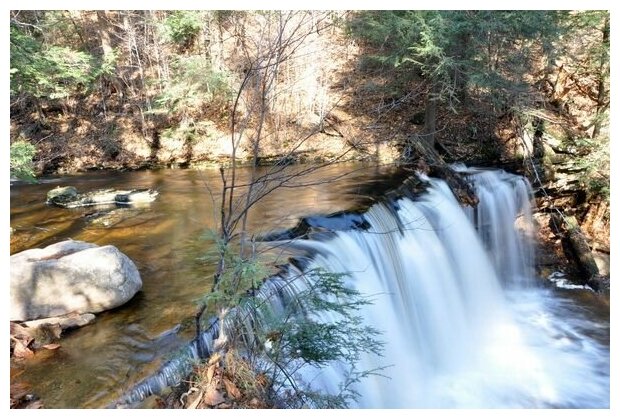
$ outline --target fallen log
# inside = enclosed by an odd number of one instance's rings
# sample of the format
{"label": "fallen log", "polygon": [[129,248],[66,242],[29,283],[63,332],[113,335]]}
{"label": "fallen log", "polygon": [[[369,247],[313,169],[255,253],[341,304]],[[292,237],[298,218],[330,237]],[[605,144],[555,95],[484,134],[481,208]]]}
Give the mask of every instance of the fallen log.
{"label": "fallen log", "polygon": [[563,250],[566,257],[575,264],[581,274],[584,278],[584,285],[588,285],[595,290],[600,291],[604,291],[605,282],[601,278],[599,270],[592,253],[591,248],[575,217],[573,216],[562,217],[557,213],[552,216],[553,223],[556,227],[558,232],[561,236]]}

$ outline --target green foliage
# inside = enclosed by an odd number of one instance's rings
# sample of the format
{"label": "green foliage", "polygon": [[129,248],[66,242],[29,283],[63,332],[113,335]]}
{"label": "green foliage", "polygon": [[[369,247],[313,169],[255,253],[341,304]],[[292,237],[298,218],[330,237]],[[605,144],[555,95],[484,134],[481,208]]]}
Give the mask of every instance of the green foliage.
{"label": "green foliage", "polygon": [[593,196],[599,196],[608,201],[610,197],[610,168],[609,137],[607,134],[594,139],[588,139],[584,138],[573,141],[580,155],[576,162],[576,166],[582,170],[583,174],[580,180],[581,185]]}
{"label": "green foliage", "polygon": [[[282,290],[273,290],[274,294],[284,293],[290,297],[282,309],[274,309],[269,304],[270,297],[265,301],[253,296],[246,297],[244,304],[250,308],[244,311],[253,315],[255,344],[251,349],[259,359],[265,358],[267,362],[259,365],[264,374],[271,378],[272,398],[281,400],[288,407],[345,408],[359,396],[351,386],[364,378],[379,371],[358,371],[358,364],[364,354],[382,355],[383,343],[378,340],[379,331],[363,323],[359,310],[372,302],[345,284],[347,275],[314,269],[297,278],[290,278],[291,284],[283,285],[283,289],[296,282],[292,289],[296,290],[291,295]],[[320,369],[330,365],[337,365],[346,372],[344,382],[338,383],[339,391],[334,395],[313,389],[312,383],[306,382],[299,372],[308,368]]]}
{"label": "green foliage", "polygon": [[[605,30],[609,30],[609,11],[605,10],[583,10],[564,14],[561,23],[565,33],[570,42],[564,42],[557,46],[563,50],[567,50],[571,46],[576,45],[584,49],[581,51],[563,51],[569,54],[573,54],[572,58],[583,63],[585,67],[584,70],[589,70],[594,73],[601,64],[609,62],[609,51],[610,43],[608,38],[604,43],[601,36],[592,36],[593,31],[601,32]],[[609,71],[609,65],[605,70],[607,76]],[[586,55],[586,59],[582,59],[581,53]]]}
{"label": "green foliage", "polygon": [[164,109],[168,112],[177,113],[184,117],[197,113],[204,107],[220,108],[230,100],[232,93],[230,77],[224,73],[216,71],[203,56],[191,56],[187,57],[179,56],[171,65],[173,73],[171,79],[167,84],[163,94],[158,97],[155,102],[159,109]]}
{"label": "green foliage", "polygon": [[201,14],[197,11],[173,11],[166,19],[164,23],[164,37],[185,49],[190,47],[194,42],[200,32],[202,25]]}
{"label": "green foliage", "polygon": [[45,46],[33,37],[13,26],[11,27],[10,54],[11,94],[27,93],[38,98],[58,99],[86,91],[98,75],[100,70],[94,64],[94,59],[90,54],[67,47],[61,46]]}
{"label": "green foliage", "polygon": [[23,139],[19,139],[11,144],[10,149],[10,176],[20,179],[30,181],[35,181],[35,177],[34,168],[32,160],[36,152],[35,146]]}
{"label": "green foliage", "polygon": [[213,311],[219,312],[224,309],[238,305],[246,295],[247,291],[254,288],[268,273],[263,264],[254,257],[245,257],[239,254],[239,249],[234,248],[231,243],[223,240],[212,230],[207,230],[202,237],[208,243],[213,243],[209,250],[201,259],[208,263],[222,264],[222,269],[212,292],[205,296],[203,302]]}
{"label": "green foliage", "polygon": [[118,50],[114,49],[111,53],[105,54],[101,63],[97,70],[96,75],[97,76],[113,75],[116,69],[118,60]]}
{"label": "green foliage", "polygon": [[375,52],[374,59],[388,67],[400,70],[393,73],[402,78],[409,78],[416,75],[437,86],[440,99],[455,102],[467,93],[476,92],[495,99],[499,105],[509,102],[517,94],[524,84],[523,77],[535,57],[533,53],[533,47],[546,48],[559,36],[558,13],[549,11],[398,11],[360,11],[349,23],[349,34],[361,40]]}

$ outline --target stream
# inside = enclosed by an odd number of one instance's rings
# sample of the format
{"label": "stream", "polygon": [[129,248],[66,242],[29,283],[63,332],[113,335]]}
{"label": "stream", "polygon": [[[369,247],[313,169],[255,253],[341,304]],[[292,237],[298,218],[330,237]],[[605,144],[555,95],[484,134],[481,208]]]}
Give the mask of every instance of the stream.
{"label": "stream", "polygon": [[[10,190],[11,254],[31,248],[42,247],[70,238],[102,245],[113,244],[134,261],[142,277],[143,288],[130,302],[119,308],[98,314],[94,324],[70,332],[61,339],[61,348],[54,351],[41,350],[31,359],[11,363],[11,380],[26,382],[47,408],[100,408],[108,405],[134,384],[155,371],[193,336],[193,319],[200,298],[211,289],[214,266],[203,259],[211,246],[204,236],[205,230],[217,227],[221,183],[219,171],[214,168],[202,170],[181,170],[165,169],[154,171],[120,172],[92,172],[83,174],[40,178],[38,184],[13,183]],[[342,164],[321,169],[304,177],[303,182],[316,184],[299,188],[279,188],[257,204],[248,217],[248,230],[255,234],[295,226],[300,216],[326,213],[368,206],[383,191],[398,183],[404,177],[392,168],[350,164]],[[90,207],[66,209],[45,205],[46,193],[54,187],[72,185],[82,192],[106,188],[124,189],[153,188],[161,194],[146,208],[126,209],[128,215],[107,225],[95,222],[98,216],[111,209]],[[249,169],[241,169],[239,174],[241,181],[249,175]],[[305,166],[296,166],[286,170],[303,170]]]}
{"label": "stream", "polygon": [[[373,205],[365,216],[372,226],[368,232],[339,233],[332,239],[301,244],[319,256],[312,262],[334,271],[356,272],[353,284],[364,292],[382,297],[364,316],[387,329],[387,357],[404,365],[389,372],[393,380],[362,383],[357,390],[364,395],[357,407],[609,407],[609,302],[589,291],[556,289],[549,285],[532,287],[527,250],[517,243],[505,258],[495,250],[519,240],[502,232],[527,201],[527,191],[518,189],[519,181],[494,174],[489,190],[497,200],[489,204],[491,216],[499,218],[485,235],[490,258],[445,185],[434,181],[431,193],[419,202],[397,201],[398,218],[383,204]],[[69,333],[56,351],[41,351],[32,359],[12,362],[11,379],[27,382],[46,408],[104,408],[156,370],[193,337],[193,317],[200,298],[210,290],[214,266],[203,259],[210,246],[203,233],[217,227],[221,182],[217,169],[207,170],[167,170],[117,173],[95,172],[81,175],[45,178],[37,185],[16,184],[11,187],[11,253],[68,239],[115,245],[135,262],[143,279],[143,288],[127,305],[98,315],[95,323]],[[248,219],[248,229],[253,235],[294,226],[301,216],[370,208],[384,191],[399,184],[405,175],[392,169],[350,164],[330,166],[305,178],[303,188],[279,188],[255,206]],[[81,192],[104,188],[155,188],[161,195],[148,207],[124,210],[126,217],[104,223],[96,223],[102,209],[90,207],[67,210],[45,205],[45,194],[51,187],[73,185]],[[324,372],[321,388],[328,390],[340,373],[336,370]],[[508,201],[499,192],[515,197],[515,207],[503,209]],[[396,234],[401,225],[416,225],[409,233]],[[303,373],[313,378],[320,373],[310,370]],[[416,322],[402,322],[404,313]],[[247,170],[240,171],[240,180],[249,175]],[[420,391],[408,394],[411,384]],[[370,359],[367,368],[375,368],[375,361]]]}

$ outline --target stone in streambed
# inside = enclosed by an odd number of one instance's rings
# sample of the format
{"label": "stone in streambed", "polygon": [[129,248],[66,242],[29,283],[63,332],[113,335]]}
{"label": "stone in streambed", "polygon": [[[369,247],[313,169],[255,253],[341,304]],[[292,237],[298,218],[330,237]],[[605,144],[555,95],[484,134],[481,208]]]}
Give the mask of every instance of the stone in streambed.
{"label": "stone in streambed", "polygon": [[64,315],[71,313],[96,313],[117,307],[129,301],[142,287],[140,275],[134,263],[114,246],[100,246],[80,241],[68,240],[54,244],[43,249],[30,249],[11,256],[10,265],[10,320],[15,321],[23,321]]}
{"label": "stone in streambed", "polygon": [[48,191],[46,203],[65,208],[74,208],[99,205],[119,205],[123,206],[130,205],[138,205],[147,204],[154,201],[157,197],[159,193],[151,189],[137,189],[125,190],[105,189],[79,194],[75,187],[70,186],[66,187],[58,187]]}

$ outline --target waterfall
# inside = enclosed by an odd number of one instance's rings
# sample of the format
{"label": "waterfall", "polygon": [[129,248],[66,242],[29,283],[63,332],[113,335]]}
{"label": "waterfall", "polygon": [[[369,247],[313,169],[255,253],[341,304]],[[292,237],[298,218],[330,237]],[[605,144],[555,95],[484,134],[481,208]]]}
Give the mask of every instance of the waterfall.
{"label": "waterfall", "polygon": [[[466,170],[466,174],[473,184],[480,201],[476,209],[462,209],[445,183],[435,179],[427,179],[431,186],[426,193],[414,200],[402,198],[392,203],[378,203],[364,215],[370,227],[366,230],[340,231],[328,240],[304,240],[299,246],[314,254],[307,269],[321,268],[333,272],[348,272],[349,284],[363,294],[373,296],[374,304],[364,310],[365,322],[383,330],[386,343],[384,358],[368,357],[358,368],[369,370],[388,365],[381,376],[371,377],[358,385],[358,407],[386,408],[609,407],[609,350],[590,339],[579,325],[586,320],[577,313],[568,313],[570,302],[553,295],[550,290],[536,287],[533,280],[532,219],[530,205],[531,189],[526,179],[501,171]],[[320,390],[337,393],[337,384],[343,380],[337,365],[330,369],[307,369],[304,376]]]}
{"label": "waterfall", "polygon": [[[317,269],[335,273],[345,273],[348,286],[373,299],[373,304],[365,307],[362,313],[364,323],[380,330],[385,344],[383,356],[364,356],[358,370],[382,369],[381,375],[372,375],[354,385],[359,395],[354,408],[543,408],[556,407],[609,408],[609,348],[589,336],[589,329],[598,327],[573,306],[572,302],[535,283],[533,279],[532,220],[530,206],[531,191],[526,179],[500,171],[488,171],[459,168],[473,184],[480,201],[476,209],[462,208],[444,181],[429,178],[427,191],[414,199],[403,197],[374,204],[364,215],[364,227],[292,242],[287,245],[304,256],[304,267],[289,266],[278,275],[268,279],[259,292],[259,298],[269,302],[270,310],[281,310],[307,280],[302,274]],[[297,372],[316,390],[335,394],[344,377],[341,366],[334,364],[324,368],[305,367]],[[254,312],[243,324],[225,325],[221,329],[242,328],[246,337],[261,319]]]}
{"label": "waterfall", "polygon": [[523,286],[532,285],[534,276],[534,261],[532,248],[533,240],[533,222],[531,208],[531,187],[526,178],[509,174],[502,170],[491,170],[470,169],[460,166],[459,171],[467,175],[473,184],[480,203],[475,209],[468,206],[465,210],[470,220],[475,226],[501,281],[505,285]]}

